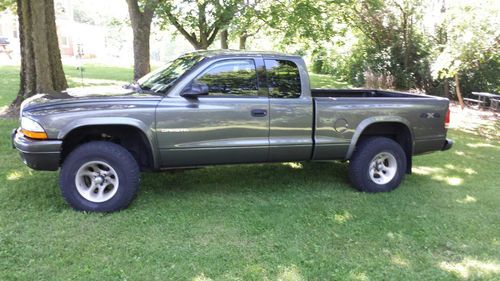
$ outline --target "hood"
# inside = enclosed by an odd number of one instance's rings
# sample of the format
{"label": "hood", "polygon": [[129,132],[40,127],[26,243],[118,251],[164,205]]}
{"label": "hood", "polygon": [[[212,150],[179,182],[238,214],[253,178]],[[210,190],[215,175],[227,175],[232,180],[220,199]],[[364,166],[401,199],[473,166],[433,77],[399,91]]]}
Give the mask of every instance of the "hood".
{"label": "hood", "polygon": [[51,107],[57,107],[71,104],[106,103],[116,101],[128,101],[132,102],[136,100],[159,100],[164,96],[159,94],[143,93],[139,93],[131,89],[125,88],[118,86],[99,86],[101,87],[70,88],[63,92],[55,94],[37,94],[25,100],[21,106],[21,111],[27,111]]}

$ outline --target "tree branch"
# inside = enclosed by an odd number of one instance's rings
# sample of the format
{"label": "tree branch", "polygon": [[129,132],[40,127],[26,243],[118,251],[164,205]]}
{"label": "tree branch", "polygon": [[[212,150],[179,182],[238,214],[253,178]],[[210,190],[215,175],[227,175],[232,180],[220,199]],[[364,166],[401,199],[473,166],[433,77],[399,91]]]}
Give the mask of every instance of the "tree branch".
{"label": "tree branch", "polygon": [[198,42],[196,37],[194,34],[192,35],[182,26],[174,15],[168,10],[165,11],[165,12],[169,20],[174,26],[193,46],[197,46],[198,44]]}

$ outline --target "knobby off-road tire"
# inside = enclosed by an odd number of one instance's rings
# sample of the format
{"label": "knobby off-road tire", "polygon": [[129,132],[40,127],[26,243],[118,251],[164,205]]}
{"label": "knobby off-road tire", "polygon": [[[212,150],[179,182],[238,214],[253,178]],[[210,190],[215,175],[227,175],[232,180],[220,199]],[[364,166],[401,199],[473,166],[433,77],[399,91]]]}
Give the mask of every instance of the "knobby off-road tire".
{"label": "knobby off-road tire", "polygon": [[406,169],[406,155],[402,148],[398,143],[391,139],[383,137],[371,137],[361,141],[358,145],[353,155],[350,160],[349,171],[349,177],[351,182],[359,191],[368,192],[385,192],[390,191],[398,187],[402,181],[404,177]]}
{"label": "knobby off-road tire", "polygon": [[113,212],[126,208],[134,198],[139,189],[140,179],[140,171],[137,163],[129,151],[119,145],[110,142],[100,141],[93,141],[81,145],[69,154],[62,165],[60,176],[60,186],[62,194],[65,199],[71,207],[79,211],[100,212]]}

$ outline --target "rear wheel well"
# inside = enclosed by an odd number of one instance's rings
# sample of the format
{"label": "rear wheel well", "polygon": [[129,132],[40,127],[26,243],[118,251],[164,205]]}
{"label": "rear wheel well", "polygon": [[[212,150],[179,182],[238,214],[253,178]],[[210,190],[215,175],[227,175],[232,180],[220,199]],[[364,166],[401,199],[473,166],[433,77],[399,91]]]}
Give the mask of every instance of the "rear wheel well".
{"label": "rear wheel well", "polygon": [[395,141],[400,144],[404,151],[406,155],[407,161],[407,166],[406,173],[411,173],[412,165],[413,144],[412,137],[411,133],[409,129],[405,124],[397,122],[382,122],[376,123],[370,125],[364,129],[357,142],[358,145],[362,139],[371,137],[375,136],[386,137],[391,139]]}
{"label": "rear wheel well", "polygon": [[62,164],[66,158],[74,149],[82,144],[92,141],[107,141],[115,143],[122,146],[130,152],[133,156],[142,170],[150,170],[154,169],[153,153],[152,148],[145,134],[139,129],[135,127],[127,125],[94,125],[79,127],[69,132],[63,139],[61,162]]}

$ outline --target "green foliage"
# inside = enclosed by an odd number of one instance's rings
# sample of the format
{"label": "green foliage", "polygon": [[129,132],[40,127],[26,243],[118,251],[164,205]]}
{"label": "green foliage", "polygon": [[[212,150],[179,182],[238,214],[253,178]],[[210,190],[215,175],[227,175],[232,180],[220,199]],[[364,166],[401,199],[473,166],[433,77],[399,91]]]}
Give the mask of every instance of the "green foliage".
{"label": "green foliage", "polygon": [[434,78],[454,77],[459,72],[476,69],[482,64],[495,56],[500,52],[500,23],[498,19],[500,16],[500,8],[498,1],[490,0],[483,1],[459,1],[447,9],[444,19],[440,24],[442,31],[446,36],[445,40],[436,46],[437,54],[432,68]]}
{"label": "green foliage", "polygon": [[474,92],[481,91],[493,93],[500,93],[500,56],[498,53],[486,61],[484,61],[475,66],[473,70],[465,71],[461,72],[460,78],[461,84],[461,88],[464,93],[469,94],[474,91]]}
{"label": "green foliage", "polygon": [[15,0],[0,0],[0,12],[1,12],[7,9],[14,10],[16,9],[17,5]]}
{"label": "green foliage", "polygon": [[433,52],[430,57],[432,75],[438,82],[457,75],[461,85],[462,92],[466,95],[474,91],[498,92],[500,88],[499,56],[500,46],[500,24],[497,20],[500,14],[500,8],[496,1],[465,1],[459,0],[442,7],[440,20],[436,22],[433,39],[429,41],[433,46]]}
{"label": "green foliage", "polygon": [[269,1],[263,0],[245,0],[240,6],[237,11],[234,17],[227,28],[231,39],[236,39],[237,37],[240,41],[240,48],[245,48],[244,44],[248,38],[254,36],[261,31],[266,24],[265,22],[268,16],[269,10]]}
{"label": "green foliage", "polygon": [[[404,89],[417,88],[431,94],[443,95],[443,78],[452,77],[460,71],[465,94],[471,91],[498,91],[499,86],[498,55],[500,51],[500,38],[499,7],[495,1],[474,2],[466,1],[453,1],[448,9],[439,5],[431,6],[434,2],[426,0],[396,0],[392,1],[372,0],[352,0],[336,5],[338,11],[347,27],[347,31],[338,36],[332,36],[329,44],[313,45],[309,47],[312,52],[312,70],[317,73],[331,74],[356,86],[363,86],[367,70],[377,76],[393,76],[395,88]],[[428,17],[429,13],[437,14],[434,18]]]}
{"label": "green foliage", "polygon": [[323,73],[328,73],[327,65],[325,61],[326,60],[327,52],[324,47],[319,47],[312,52],[312,60],[311,71],[314,73],[322,74]]}
{"label": "green foliage", "polygon": [[356,85],[363,85],[363,73],[368,70],[381,75],[390,75],[394,77],[395,87],[404,89],[413,88],[425,88],[430,78],[427,70],[429,63],[427,58],[430,51],[423,34],[416,28],[422,12],[420,8],[421,1],[396,1],[388,2],[373,0],[369,1],[355,0],[337,6],[344,20],[350,27],[350,33],[356,37],[352,41],[352,47],[348,52],[337,53],[338,45],[333,45],[328,53],[330,67],[323,67],[322,73],[330,73],[344,78]]}
{"label": "green foliage", "polygon": [[269,17],[266,21],[270,28],[274,29],[282,39],[282,44],[286,44],[295,43],[295,40],[312,40],[316,41],[327,40],[334,34],[333,23],[335,19],[332,15],[331,7],[334,2],[320,0],[316,1],[304,0],[292,0],[290,1],[277,1],[272,3],[269,7]]}
{"label": "green foliage", "polygon": [[196,49],[207,49],[213,42],[219,32],[224,28],[228,26],[239,8],[243,5],[243,0],[199,0],[197,1],[187,0],[181,1],[163,1],[159,3],[157,14],[161,25],[165,27],[170,24],[174,26]]}

